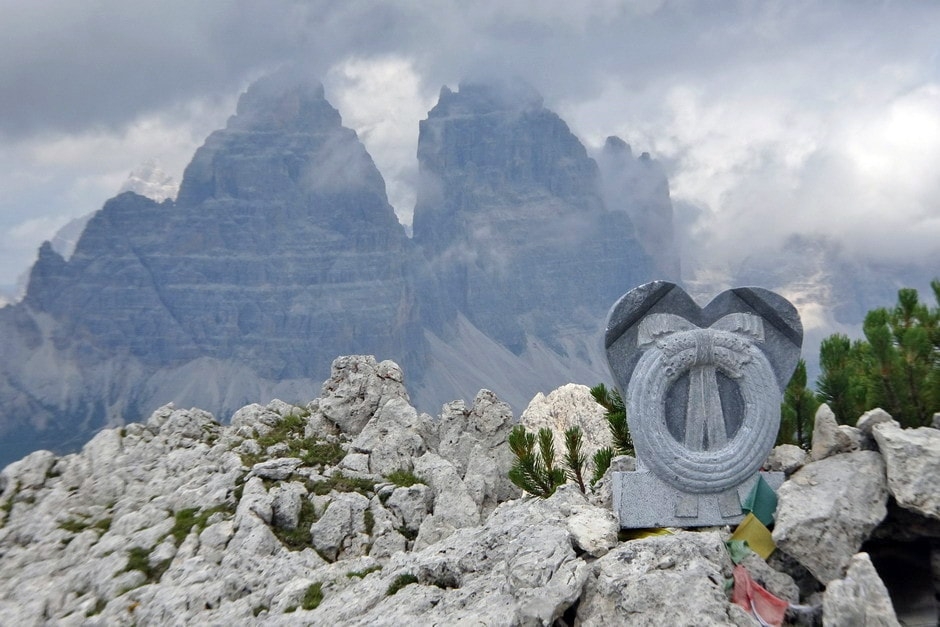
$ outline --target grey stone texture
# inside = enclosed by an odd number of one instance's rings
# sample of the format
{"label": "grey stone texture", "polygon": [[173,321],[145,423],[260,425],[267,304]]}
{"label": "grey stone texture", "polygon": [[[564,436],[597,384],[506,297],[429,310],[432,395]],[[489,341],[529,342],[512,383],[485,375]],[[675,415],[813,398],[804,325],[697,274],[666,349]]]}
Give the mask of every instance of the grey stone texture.
{"label": "grey stone texture", "polygon": [[[609,507],[597,506],[570,482],[546,500],[500,490],[498,479],[507,473],[500,456],[513,415],[492,392],[482,391],[472,404],[450,403],[430,426],[387,421],[382,409],[403,397],[376,404],[359,433],[368,433],[375,422],[406,435],[418,431],[427,449],[409,465],[423,482],[404,488],[366,470],[354,475],[366,482],[353,492],[318,490],[342,468],[285,464],[277,446],[244,446],[280,427],[292,407],[281,402],[243,409],[237,425],[219,426],[203,411],[161,407],[146,423],[103,431],[77,454],[60,457],[44,452],[30,455],[0,471],[0,613],[3,623],[101,626],[142,624],[323,625],[485,624],[490,625],[753,625],[755,621],[730,602],[723,586],[733,567],[723,543],[729,530],[679,531],[638,540],[618,539],[619,524]],[[892,624],[884,586],[855,546],[865,540],[879,509],[887,498],[881,453],[861,450],[809,463],[781,487],[780,528],[798,528],[767,563],[752,553],[742,562],[771,592],[805,608],[804,620],[820,613],[825,603],[827,624]],[[901,538],[900,529],[920,539],[923,588],[932,597],[928,551],[937,564],[940,522],[891,503],[893,526],[879,525],[877,538]],[[372,393],[340,379],[357,375],[345,367],[335,389],[358,390],[345,406],[351,423]],[[334,425],[316,413],[317,400],[310,402],[305,437],[335,437]],[[300,606],[311,585],[320,585],[324,601],[314,610]],[[273,473],[263,478],[242,462],[244,450]],[[150,572],[127,566],[139,549],[144,551]],[[831,578],[818,567],[827,561],[847,567]],[[173,534],[191,507],[196,510],[192,527]],[[390,595],[390,586],[405,575],[416,580]],[[801,563],[831,584],[825,594]],[[916,448],[900,447],[891,456],[920,455]],[[912,609],[896,601],[898,616],[907,621]],[[632,458],[617,458],[619,471],[632,467]],[[358,453],[368,469],[371,453]],[[375,363],[351,357],[342,363]],[[275,469],[294,468],[286,478]],[[883,582],[895,593],[890,576]]]}
{"label": "grey stone texture", "polygon": [[899,505],[904,508],[934,519],[940,519],[940,431],[929,427],[922,427],[914,429],[902,429],[895,421],[884,421],[874,426],[872,430],[873,436],[885,461],[886,467],[888,489]]}
{"label": "grey stone texture", "polygon": [[[740,495],[755,479],[777,436],[781,396],[800,355],[802,328],[796,308],[780,296],[760,288],[740,288],[723,292],[703,309],[675,284],[657,280],[629,291],[611,308],[604,341],[611,370],[627,404],[627,414],[638,459],[638,472],[615,476],[614,499],[620,508],[621,523],[626,526],[707,526],[733,523],[741,520]],[[654,516],[643,515],[643,525],[630,512],[657,510]],[[645,507],[653,499],[655,508]]]}
{"label": "grey stone texture", "polygon": [[809,463],[790,477],[779,490],[773,539],[777,547],[800,561],[820,582],[825,583],[843,576],[851,558],[858,551],[874,529],[883,521],[887,513],[888,490],[885,475],[885,463],[878,453],[871,451],[859,451],[837,455]]}
{"label": "grey stone texture", "polygon": [[764,464],[763,469],[769,471],[783,472],[788,476],[803,466],[808,460],[808,455],[804,450],[797,446],[790,444],[785,444],[774,447]]}
{"label": "grey stone texture", "polygon": [[820,460],[832,455],[859,450],[861,439],[859,433],[854,432],[853,428],[838,424],[835,415],[825,402],[818,408],[814,418],[814,427],[812,436],[811,455],[812,460]]}
{"label": "grey stone texture", "polygon": [[868,553],[858,553],[851,558],[844,578],[830,582],[823,597],[823,624],[827,627],[900,627],[889,593],[874,567]]}
{"label": "grey stone texture", "polygon": [[753,621],[738,607],[730,604],[723,588],[723,580],[730,577],[733,566],[719,534],[715,532],[679,532],[671,536],[649,538],[622,544],[593,564],[577,612],[577,624],[588,626],[623,625],[649,625],[700,626],[753,625]]}

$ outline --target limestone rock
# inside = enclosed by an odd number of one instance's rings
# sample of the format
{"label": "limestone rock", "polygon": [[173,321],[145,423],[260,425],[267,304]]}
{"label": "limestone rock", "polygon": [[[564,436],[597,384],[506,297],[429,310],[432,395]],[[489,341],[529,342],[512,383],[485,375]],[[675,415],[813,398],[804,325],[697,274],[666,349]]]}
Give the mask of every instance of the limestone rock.
{"label": "limestone rock", "polygon": [[385,403],[394,398],[403,400],[407,403],[409,398],[403,384],[403,374],[398,365],[390,361],[377,362],[373,356],[352,355],[337,358],[333,361],[330,378],[323,384],[318,410],[325,418],[338,426],[341,431],[349,435],[357,435],[366,424]]}
{"label": "limestone rock", "polygon": [[250,476],[255,476],[266,480],[279,481],[286,479],[292,475],[302,463],[302,460],[295,458],[276,458],[254,464],[250,472]]}
{"label": "limestone rock", "polygon": [[850,560],[871,532],[885,517],[888,494],[885,476],[885,465],[880,455],[871,451],[859,451],[834,456],[807,464],[782,485],[778,493],[778,504],[773,538],[778,547],[798,560],[821,582],[825,583],[842,576]]}
{"label": "limestone rock", "polygon": [[433,433],[427,438],[439,455],[453,464],[482,515],[486,515],[495,508],[497,504],[519,495],[519,490],[508,479],[508,472],[515,460],[508,447],[508,436],[513,424],[512,409],[490,390],[479,390],[470,409],[461,400],[446,405],[437,426],[436,442]]}
{"label": "limestone rock", "polygon": [[811,458],[815,460],[820,460],[835,454],[847,452],[858,449],[857,443],[850,434],[841,429],[831,409],[824,403],[817,409],[812,437]]}
{"label": "limestone rock", "polygon": [[[549,499],[522,499],[501,504],[483,526],[458,530],[442,541],[423,551],[395,555],[381,571],[323,601],[319,608],[304,617],[308,622],[358,625],[441,624],[479,624],[496,625],[553,624],[579,597],[589,570],[588,564],[576,557],[558,504]],[[390,585],[401,575],[412,575],[417,581],[391,596],[386,595]]]}
{"label": "limestone rock", "polygon": [[434,515],[456,528],[471,526],[478,524],[480,520],[480,513],[478,507],[458,473],[455,465],[433,453],[426,453],[415,462],[414,471],[416,475],[427,481],[434,493]]}
{"label": "limestone rock", "polygon": [[873,435],[885,460],[888,488],[900,506],[936,519],[940,518],[940,431],[927,427],[922,427],[915,429],[901,429],[896,422],[880,422],[872,428]]}
{"label": "limestone rock", "polygon": [[776,447],[772,450],[763,467],[763,470],[784,472],[786,475],[790,475],[801,467],[807,462],[808,455],[804,450],[797,446],[790,444],[784,444]]}
{"label": "limestone rock", "polygon": [[874,426],[883,423],[888,423],[893,422],[897,424],[887,412],[880,408],[875,408],[864,413],[859,418],[857,422],[856,427],[868,436],[872,436]]}
{"label": "limestone rock", "polygon": [[750,552],[740,563],[747,568],[754,579],[760,581],[764,588],[776,596],[791,603],[798,603],[800,599],[800,590],[794,579],[787,573],[777,571],[756,553]]}
{"label": "limestone rock", "polygon": [[323,514],[311,527],[312,543],[320,553],[331,559],[335,560],[343,551],[359,554],[357,544],[362,544],[365,540],[356,536],[365,532],[365,513],[369,507],[369,499],[357,493],[343,493],[335,495]]}
{"label": "limestone rock", "polygon": [[277,527],[285,529],[293,529],[297,527],[302,506],[302,500],[307,496],[307,489],[300,482],[290,482],[277,485],[268,490],[272,500],[272,524]]}
{"label": "limestone rock", "polygon": [[401,525],[409,529],[418,530],[422,522],[432,511],[434,497],[431,488],[423,484],[416,484],[409,487],[397,487],[393,490],[386,503],[387,509],[399,520]]}
{"label": "limestone rock", "polygon": [[384,476],[396,471],[411,471],[414,458],[419,457],[427,448],[423,436],[430,428],[431,418],[425,414],[420,414],[402,396],[389,399],[377,409],[375,413],[362,428],[349,447],[350,454],[364,453],[368,455],[368,472]]}
{"label": "limestone rock", "polygon": [[616,516],[609,509],[591,504],[575,485],[569,483],[556,489],[549,501],[558,506],[560,513],[566,520],[567,529],[575,546],[593,557],[600,557],[617,545],[620,526]]}
{"label": "limestone rock", "polygon": [[623,543],[593,564],[577,612],[578,625],[638,624],[687,626],[749,624],[747,618],[733,609],[724,591],[724,581],[731,575],[732,563],[717,532],[690,532],[680,531],[670,536],[659,536]]}
{"label": "limestone rock", "polygon": [[855,627],[861,625],[870,626],[900,627],[887,589],[875,569],[867,553],[858,553],[851,558],[844,578],[831,581],[828,585],[823,598],[823,620],[825,625],[835,627]]}

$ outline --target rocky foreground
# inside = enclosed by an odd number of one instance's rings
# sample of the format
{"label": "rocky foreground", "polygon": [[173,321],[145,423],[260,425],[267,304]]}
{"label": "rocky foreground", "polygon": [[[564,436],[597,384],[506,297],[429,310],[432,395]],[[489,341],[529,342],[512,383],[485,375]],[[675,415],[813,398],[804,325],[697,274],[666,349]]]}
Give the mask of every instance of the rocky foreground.
{"label": "rocky foreground", "polygon": [[[546,500],[522,496],[505,476],[513,460],[505,440],[515,421],[508,406],[483,390],[469,407],[460,401],[445,405],[438,419],[415,411],[397,365],[367,357],[338,358],[319,398],[302,407],[277,402],[240,409],[225,427],[204,411],[162,407],[144,423],[101,432],[77,454],[61,457],[39,450],[0,472],[0,623],[13,625],[284,624],[403,625],[407,624],[754,625],[756,620],[728,599],[733,563],[726,546],[729,528],[686,531],[626,541],[611,511],[606,478],[585,496],[571,483]],[[812,456],[792,447],[776,448],[767,465],[792,475],[780,490],[774,537],[779,549],[766,561],[751,553],[742,563],[770,592],[792,603],[789,619],[802,624],[899,624],[886,586],[864,548],[912,541],[926,548],[927,579],[910,585],[936,595],[940,551],[940,431],[929,428],[904,430],[878,409],[865,415],[856,427],[839,426],[825,407],[818,416]],[[583,386],[567,386],[535,400],[521,420],[531,427],[585,423],[590,447],[604,445],[599,411]],[[917,616],[936,616],[936,604],[920,603]]]}

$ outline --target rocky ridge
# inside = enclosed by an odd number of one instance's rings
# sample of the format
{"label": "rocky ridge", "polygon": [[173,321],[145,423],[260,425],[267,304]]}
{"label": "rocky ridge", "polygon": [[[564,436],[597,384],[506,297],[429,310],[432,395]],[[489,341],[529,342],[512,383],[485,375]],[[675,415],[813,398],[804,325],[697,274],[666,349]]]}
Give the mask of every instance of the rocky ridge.
{"label": "rocky ridge", "polygon": [[[471,403],[453,402],[436,419],[413,408],[398,365],[367,356],[337,358],[318,398],[301,407],[277,401],[241,408],[224,427],[203,410],[162,407],[145,422],[102,431],[78,453],[60,457],[38,450],[0,472],[0,616],[5,624],[115,625],[148,624],[456,624],[475,621],[493,625],[580,624],[752,625],[754,620],[730,601],[724,587],[734,567],[724,543],[730,530],[681,531],[635,540],[621,539],[603,489],[585,496],[569,483],[546,500],[521,496],[505,477],[512,460],[505,439],[515,421],[509,407],[485,389]],[[879,552],[863,553],[873,543],[915,537],[934,558],[933,594],[940,571],[940,514],[937,483],[908,478],[912,463],[935,473],[940,463],[940,430],[902,430],[887,417],[865,415],[845,451],[816,441],[825,456],[794,462],[792,451],[776,450],[771,463],[789,465],[790,477],[781,490],[774,536],[780,549],[766,562],[753,553],[742,562],[771,592],[793,604],[795,624],[810,624],[821,610],[826,625],[898,624]],[[568,388],[538,399],[526,414],[534,426],[551,420],[559,429],[576,420],[582,390]]]}

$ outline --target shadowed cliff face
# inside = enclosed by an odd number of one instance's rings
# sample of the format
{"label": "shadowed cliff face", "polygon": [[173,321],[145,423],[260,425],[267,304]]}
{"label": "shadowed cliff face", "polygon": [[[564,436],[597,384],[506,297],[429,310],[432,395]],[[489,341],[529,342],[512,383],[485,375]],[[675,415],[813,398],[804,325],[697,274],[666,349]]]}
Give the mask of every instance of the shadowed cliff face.
{"label": "shadowed cliff face", "polygon": [[596,164],[561,119],[543,107],[540,96],[524,85],[464,86],[456,93],[443,89],[440,102],[420,125],[419,156],[422,178],[412,240],[408,239],[386,198],[383,179],[354,132],[342,126],[339,113],[324,99],[323,87],[281,74],[257,81],[242,97],[226,128],[209,136],[186,170],[177,201],[155,202],[130,192],[114,197],[92,217],[68,261],[47,245],[41,249],[24,302],[0,312],[0,465],[38,447],[72,450],[102,426],[135,420],[167,402],[205,407],[224,420],[242,404],[274,398],[303,399],[325,379],[336,355],[371,354],[398,362],[416,386],[416,401],[424,410],[490,386],[520,406],[538,392],[575,378],[594,383],[606,370],[593,351],[608,307],[626,290],[650,278],[650,259],[636,241],[629,213],[605,205]]}
{"label": "shadowed cliff face", "polygon": [[[320,85],[286,84],[279,78],[262,80],[247,91],[225,129],[212,133],[186,170],[178,201],[159,204],[130,192],[116,197],[92,218],[68,263],[45,245],[33,270],[25,302],[3,311],[2,327],[23,338],[4,349],[48,372],[49,381],[41,385],[22,363],[4,363],[6,386],[29,421],[71,420],[84,390],[118,412],[175,398],[168,389],[153,390],[146,380],[157,372],[180,368],[200,358],[223,364],[244,364],[260,379],[276,382],[298,379],[322,382],[335,355],[352,352],[380,354],[417,369],[424,341],[408,276],[415,259],[410,243],[386,198],[383,179],[353,131],[342,127],[338,112],[325,100]],[[121,418],[95,407],[91,424]],[[235,408],[248,399],[232,399],[213,411]]]}
{"label": "shadowed cliff face", "polygon": [[422,247],[443,282],[448,301],[465,314],[472,323],[517,354],[524,350],[528,337],[536,337],[552,345],[560,329],[597,327],[597,319],[625,289],[650,279],[650,259],[635,240],[633,224],[626,212],[609,210],[602,198],[597,164],[588,156],[584,147],[558,116],[543,107],[539,96],[522,87],[469,85],[462,85],[457,93],[444,88],[437,105],[420,125],[418,156],[422,173],[414,217],[414,240]]}

